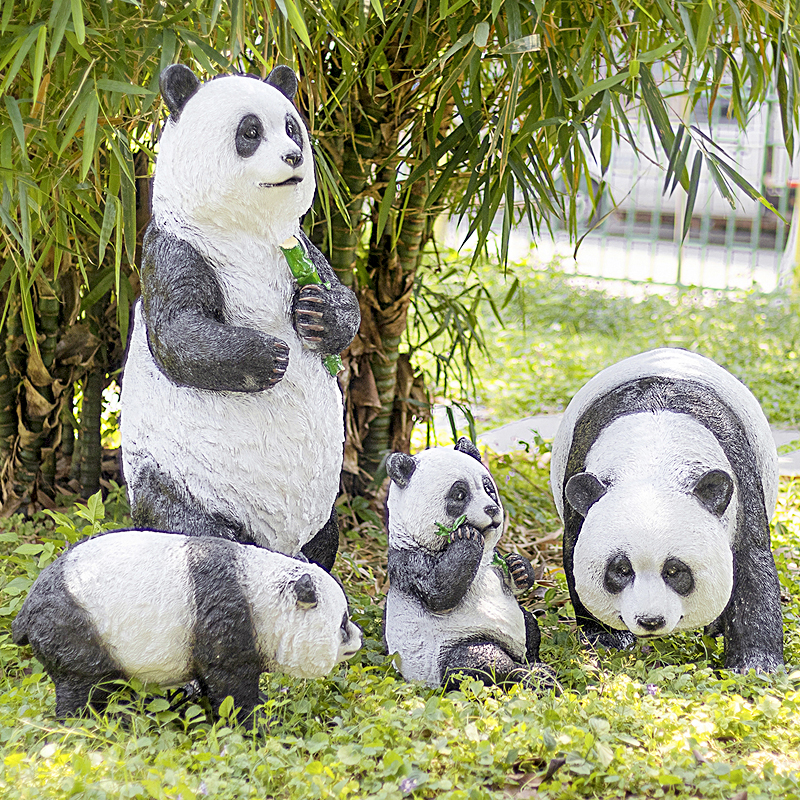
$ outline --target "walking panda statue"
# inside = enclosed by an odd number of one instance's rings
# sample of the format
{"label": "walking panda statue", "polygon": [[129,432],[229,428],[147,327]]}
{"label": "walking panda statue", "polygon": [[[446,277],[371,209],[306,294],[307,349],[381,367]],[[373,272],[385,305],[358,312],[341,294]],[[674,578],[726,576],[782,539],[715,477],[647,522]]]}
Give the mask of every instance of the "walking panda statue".
{"label": "walking panda statue", "polygon": [[391,482],[387,498],[389,546],[388,567],[390,582],[385,608],[385,641],[388,652],[399,654],[399,668],[405,680],[420,681],[432,687],[455,685],[458,673],[474,677],[489,683],[539,682],[536,673],[545,674],[539,661],[540,632],[534,616],[520,607],[513,593],[530,588],[535,580],[528,560],[514,553],[503,559],[494,551],[503,529],[503,510],[493,478],[481,462],[479,451],[464,437],[454,447],[429,449],[415,456],[395,452],[386,462]]}
{"label": "walking panda statue", "polygon": [[[295,555],[301,551],[330,570],[338,547],[338,528],[333,506],[338,493],[344,434],[342,396],[330,360],[352,341],[361,319],[355,295],[338,281],[328,262],[303,234],[299,220],[310,208],[315,190],[314,164],[308,133],[292,101],[298,82],[290,67],[277,66],[264,81],[251,76],[221,76],[202,84],[186,66],[172,65],[161,74],[160,89],[170,114],[160,138],[152,201],[152,220],[145,235],[141,275],[142,297],[137,305],[123,377],[121,430],[124,470],[136,526],[214,535]],[[296,277],[290,265],[296,257],[308,268],[303,279]]]}
{"label": "walking panda statue", "polygon": [[783,636],[779,583],[770,547],[769,523],[777,498],[777,453],[766,418],[754,396],[731,374],[705,357],[679,349],[658,349],[623,360],[594,376],[570,401],[552,446],[551,485],[564,526],[564,568],[579,627],[589,640],[606,646],[625,647],[633,643],[633,636],[647,638],[706,626],[708,634],[724,633],[726,668],[772,672],[783,665]]}
{"label": "walking panda statue", "polygon": [[215,538],[127,529],[98,535],[72,546],[38,576],[12,625],[13,641],[20,645],[29,645],[56,685],[56,716],[60,719],[77,715],[89,704],[101,710],[114,687],[109,680],[134,678],[168,687],[196,680],[216,711],[228,694],[241,711],[239,719],[252,727],[252,711],[259,701],[258,682],[261,671],[281,671],[304,679],[327,675],[336,664],[353,656],[361,646],[361,631],[349,620],[347,600],[339,583],[320,567],[257,547]]}

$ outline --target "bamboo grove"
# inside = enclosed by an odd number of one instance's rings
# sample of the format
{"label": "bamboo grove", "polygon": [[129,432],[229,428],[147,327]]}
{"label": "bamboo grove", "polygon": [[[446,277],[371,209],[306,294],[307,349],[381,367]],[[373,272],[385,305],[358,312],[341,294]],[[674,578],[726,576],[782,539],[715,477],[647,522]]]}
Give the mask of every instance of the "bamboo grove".
{"label": "bamboo grove", "polygon": [[[0,232],[0,279],[3,356],[0,360],[0,474],[4,512],[55,503],[58,490],[92,493],[101,481],[103,392],[120,377],[131,305],[136,296],[138,247],[149,216],[148,190],[163,110],[157,90],[160,69],[179,60],[203,75],[232,70],[264,75],[277,63],[290,63],[301,76],[300,104],[316,147],[319,192],[306,226],[340,276],[360,296],[363,328],[345,355],[346,371],[339,377],[348,403],[344,485],[352,492],[366,492],[387,450],[408,449],[412,424],[427,413],[429,396],[453,355],[481,341],[465,273],[436,306],[438,319],[411,330],[408,319],[414,303],[432,303],[425,287],[438,268],[433,222],[444,213],[466,221],[481,253],[493,228],[499,231],[500,260],[506,259],[511,230],[523,219],[536,232],[560,219],[577,238],[576,192],[591,166],[605,173],[613,147],[623,138],[636,145],[630,121],[640,114],[662,154],[666,190],[684,185],[689,219],[698,180],[711,180],[733,202],[765,200],[716,146],[686,120],[701,97],[710,107],[722,97],[740,126],[770,93],[778,95],[786,147],[793,153],[798,107],[798,1],[757,0],[558,0],[234,0],[230,1],[4,0],[0,3]],[[413,355],[422,344],[442,354],[433,373],[422,375]]]}

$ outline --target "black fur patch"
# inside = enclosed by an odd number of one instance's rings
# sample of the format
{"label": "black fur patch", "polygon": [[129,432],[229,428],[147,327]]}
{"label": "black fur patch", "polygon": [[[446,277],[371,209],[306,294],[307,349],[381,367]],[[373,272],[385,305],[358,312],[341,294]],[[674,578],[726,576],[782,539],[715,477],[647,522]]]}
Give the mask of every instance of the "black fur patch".
{"label": "black fur patch", "polygon": [[738,489],[739,505],[733,545],[734,567],[734,584],[730,602],[722,616],[725,635],[726,666],[733,669],[761,668],[772,669],[783,661],[783,636],[778,578],[770,548],[770,536],[761,477],[751,444],[740,419],[711,387],[698,381],[661,376],[648,376],[621,384],[595,400],[576,422],[563,480],[564,536],[564,567],[578,622],[589,636],[610,631],[589,613],[575,592],[573,570],[573,552],[584,518],[572,508],[566,496],[566,485],[572,476],[585,470],[586,456],[602,431],[614,421],[624,416],[641,412],[669,411],[689,415],[714,435],[732,466]]}
{"label": "black fur patch", "polygon": [[237,568],[237,545],[217,538],[203,537],[188,539],[186,547],[188,566],[196,608],[196,617],[193,648],[194,672],[203,692],[207,694],[216,712],[226,696],[232,695],[235,707],[243,709],[239,721],[247,721],[259,700],[258,681],[262,666],[257,649],[249,602],[242,589]]}

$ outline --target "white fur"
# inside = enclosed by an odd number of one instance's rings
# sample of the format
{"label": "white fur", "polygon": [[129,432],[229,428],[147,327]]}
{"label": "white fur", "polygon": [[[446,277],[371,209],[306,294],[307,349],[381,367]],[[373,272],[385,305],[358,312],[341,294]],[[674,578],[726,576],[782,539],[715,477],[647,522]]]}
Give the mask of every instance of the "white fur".
{"label": "white fur", "polygon": [[[705,427],[686,415],[661,412],[629,415],[616,420],[603,431],[587,456],[586,469],[611,487],[588,511],[573,553],[574,584],[581,601],[597,619],[616,629],[627,629],[640,637],[651,633],[638,624],[637,618],[663,616],[666,624],[657,633],[664,636],[674,630],[694,629],[713,622],[726,607],[732,590],[733,570],[731,547],[736,520],[737,490],[721,518],[706,510],[690,492],[699,477],[710,469],[724,469],[730,476],[734,473],[717,440]],[[605,565],[616,552],[626,553],[637,578],[619,594],[608,594],[603,585]],[[696,588],[684,598],[668,587],[661,576],[662,565],[670,557],[680,558],[692,570]]]}
{"label": "white fur", "polygon": [[[90,616],[102,641],[126,675],[166,686],[180,685],[192,676],[191,647],[196,613],[186,554],[187,536],[149,531],[118,531],[86,541],[66,555],[65,580],[72,597]],[[342,589],[330,575],[317,566],[251,546],[237,545],[236,569],[251,611],[257,645],[264,668],[306,678],[325,676],[338,663],[353,656],[362,645],[359,627],[348,621],[348,641],[344,642],[340,627],[348,604]],[[317,594],[318,606],[308,609],[299,608],[291,584],[305,574],[311,575]]]}
{"label": "white fur", "polygon": [[185,538],[149,531],[112,533],[89,540],[67,553],[64,574],[67,588],[74,599],[90,616],[102,641],[115,661],[126,675],[168,686],[180,685],[191,677],[191,634],[195,616],[191,586],[183,550]]}
{"label": "white fur", "polygon": [[[344,436],[342,398],[336,379],[331,377],[318,354],[305,349],[292,324],[290,310],[296,283],[278,246],[290,235],[299,233],[299,218],[309,209],[315,189],[313,159],[307,134],[291,103],[275,88],[253,78],[227,77],[205,82],[184,106],[177,122],[168,119],[161,139],[153,195],[153,215],[158,224],[191,244],[213,264],[225,298],[228,323],[259,330],[282,339],[289,346],[289,366],[282,380],[273,388],[258,393],[210,392],[174,385],[156,368],[149,350],[141,309],[138,305],[123,380],[121,429],[124,471],[130,486],[139,470],[153,464],[180,480],[207,510],[244,521],[258,544],[293,556],[327,523],[338,492]],[[236,155],[234,137],[239,120],[245,113],[258,113],[266,136],[252,157],[243,160]],[[285,133],[285,117],[290,113],[297,117],[303,138],[304,163],[293,171],[280,157],[297,147]],[[304,177],[296,186],[267,188],[263,184],[284,181],[293,174]]]}
{"label": "white fur", "polygon": [[724,398],[743,424],[753,449],[759,472],[762,476],[767,516],[771,517],[776,504],[778,480],[777,454],[767,421],[758,402],[749,390],[735,377],[711,360],[692,352],[669,347],[645,352],[623,360],[603,370],[588,381],[575,395],[567,407],[553,442],[551,465],[551,487],[558,512],[563,517],[563,479],[575,424],[589,405],[602,395],[629,381],[652,375],[689,379],[706,384]]}
{"label": "white fur", "polygon": [[[501,644],[515,660],[523,661],[526,651],[526,632],[522,610],[512,594],[505,574],[492,564],[494,549],[502,534],[502,525],[486,531],[483,555],[474,581],[457,607],[445,613],[432,613],[419,601],[390,587],[387,595],[385,633],[388,653],[400,653],[400,670],[405,680],[419,680],[432,687],[441,685],[440,656],[443,650],[454,643],[477,637],[486,637]],[[389,518],[389,547],[395,549],[423,549],[437,552],[442,546],[442,538],[436,534],[436,521],[450,527],[455,521],[446,512],[446,493],[457,479],[466,480],[472,488],[472,499],[466,511],[466,523],[480,530],[492,523],[484,508],[496,502],[484,490],[483,481],[486,476],[494,483],[489,472],[473,457],[450,448],[438,448],[425,451],[416,456],[417,466],[407,487],[402,489],[392,482],[387,499]]]}

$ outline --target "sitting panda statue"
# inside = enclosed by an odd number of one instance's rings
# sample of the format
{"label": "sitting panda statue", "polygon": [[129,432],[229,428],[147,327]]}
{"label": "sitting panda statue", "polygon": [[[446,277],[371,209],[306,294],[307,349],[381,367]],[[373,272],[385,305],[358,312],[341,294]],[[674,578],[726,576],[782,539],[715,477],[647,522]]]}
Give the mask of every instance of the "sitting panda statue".
{"label": "sitting panda statue", "polygon": [[39,574],[12,625],[13,641],[19,645],[29,645],[56,685],[56,716],[60,719],[77,715],[89,704],[101,710],[115,687],[108,682],[133,677],[169,688],[196,680],[216,711],[228,694],[241,711],[239,720],[252,727],[252,712],[259,700],[258,681],[261,671],[278,671],[306,679],[327,675],[336,664],[352,657],[361,646],[361,630],[349,620],[347,600],[339,583],[320,567],[251,545],[243,545],[215,537],[198,537],[152,531],[130,530],[103,533],[75,544]]}
{"label": "sitting panda statue", "polygon": [[564,526],[563,566],[580,630],[589,641],[612,647],[628,647],[635,637],[649,638],[705,627],[708,634],[724,633],[725,667],[738,671],[775,671],[783,665],[783,635],[779,582],[770,547],[769,523],[777,498],[777,453],[769,427],[757,400],[735,377],[709,359],[687,351],[665,348],[639,354],[603,370],[583,386],[568,405],[552,446],[551,486]]}
{"label": "sitting panda statue", "polygon": [[[144,238],[141,284],[123,376],[121,428],[123,466],[136,526],[218,536],[295,556],[301,552],[330,570],[338,547],[338,526],[333,508],[338,492],[344,440],[343,403],[338,381],[323,361],[346,348],[359,328],[360,312],[354,293],[340,283],[328,262],[303,234],[299,219],[309,210],[315,191],[314,163],[308,132],[292,101],[298,86],[291,68],[277,66],[264,81],[252,76],[221,76],[202,84],[186,66],[172,65],[161,74],[160,89],[170,113],[160,138],[152,201],[152,219]],[[289,239],[321,282],[299,286],[282,249]]]}
{"label": "sitting panda statue", "polygon": [[526,558],[512,553],[502,560],[494,549],[503,531],[503,510],[494,481],[480,459],[480,452],[464,437],[454,447],[429,449],[415,456],[394,452],[386,462],[391,481],[386,502],[389,534],[388,569],[390,584],[385,603],[384,637],[388,653],[397,653],[399,669],[405,679],[448,688],[455,686],[459,674],[475,677],[485,682],[501,684],[520,682],[538,684],[540,632],[533,614],[520,608],[513,592],[530,588],[534,582],[533,570]]}

